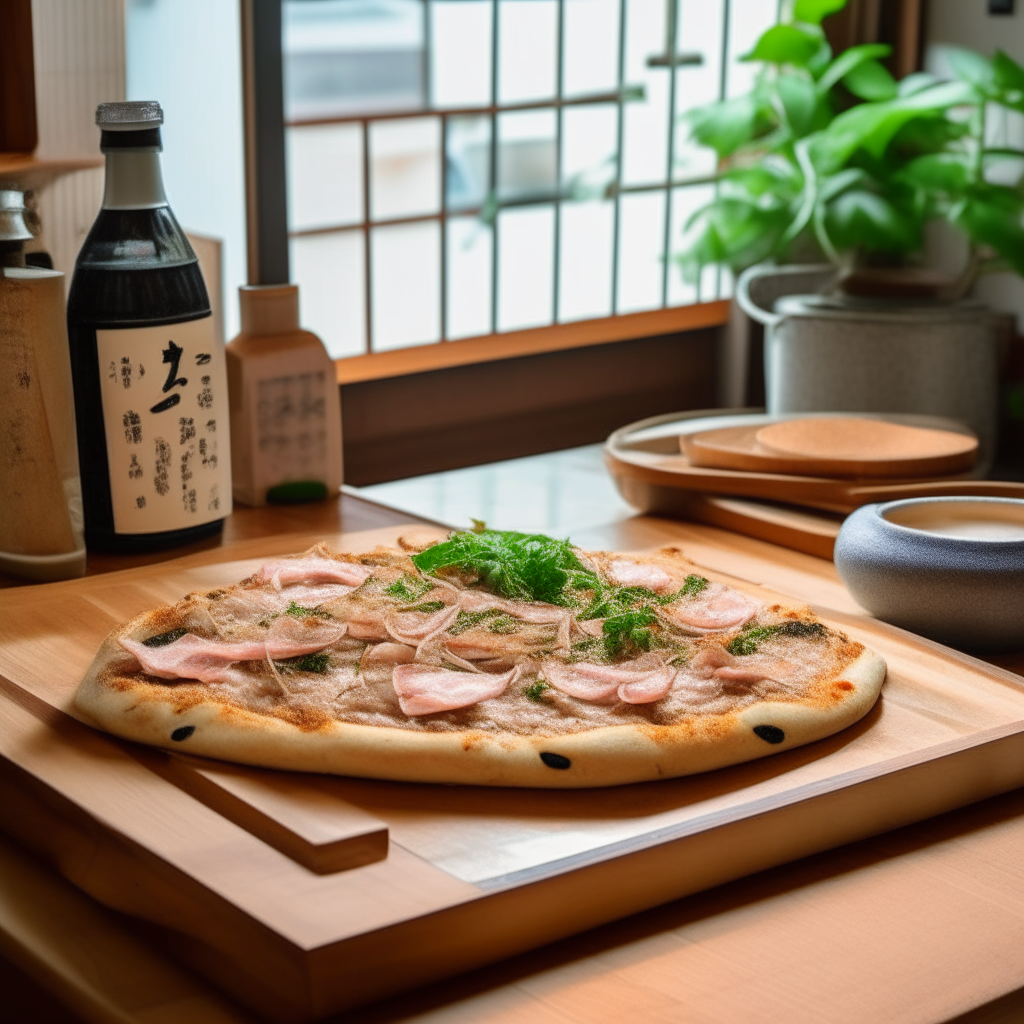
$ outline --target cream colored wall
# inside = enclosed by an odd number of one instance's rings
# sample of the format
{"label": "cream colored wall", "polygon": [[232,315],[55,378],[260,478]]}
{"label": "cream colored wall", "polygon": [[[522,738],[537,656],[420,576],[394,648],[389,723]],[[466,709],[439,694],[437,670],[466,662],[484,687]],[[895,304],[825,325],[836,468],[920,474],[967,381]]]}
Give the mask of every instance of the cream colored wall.
{"label": "cream colored wall", "polygon": [[[97,103],[125,99],[125,35],[124,0],[33,0],[32,5],[37,114],[39,142],[35,156],[41,159],[80,159],[98,156],[99,135],[94,120]],[[64,175],[42,190],[38,198],[44,244],[53,257],[55,268],[70,276],[77,253],[97,213],[102,198],[103,168],[96,168]]]}

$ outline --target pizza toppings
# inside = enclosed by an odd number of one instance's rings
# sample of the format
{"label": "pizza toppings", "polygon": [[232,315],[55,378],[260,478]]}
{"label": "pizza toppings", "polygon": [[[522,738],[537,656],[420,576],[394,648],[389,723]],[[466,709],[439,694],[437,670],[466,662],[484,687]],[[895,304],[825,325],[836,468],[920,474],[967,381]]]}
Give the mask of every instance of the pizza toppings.
{"label": "pizza toppings", "polygon": [[500,696],[520,672],[515,668],[501,675],[457,671],[433,666],[409,664],[396,667],[393,674],[393,684],[402,712],[408,716],[417,716],[458,709]]}
{"label": "pizza toppings", "polygon": [[632,704],[650,703],[661,699],[668,693],[677,670],[665,664],[655,656],[647,655],[638,659],[613,666],[587,663],[566,664],[555,659],[548,659],[542,665],[542,674],[548,684],[569,695],[592,702],[613,703],[620,700]]}
{"label": "pizza toppings", "polygon": [[358,564],[343,562],[327,557],[303,557],[282,559],[266,563],[256,577],[262,582],[270,582],[276,591],[295,584],[337,583],[345,586],[350,590],[359,586],[373,573],[373,568]]}
{"label": "pizza toppings", "polygon": [[512,722],[544,721],[557,708],[558,721],[596,724],[613,709],[616,717],[719,713],[767,694],[797,693],[808,677],[807,666],[780,656],[785,638],[826,635],[825,627],[764,607],[746,594],[691,572],[677,556],[652,560],[575,551],[568,543],[533,535],[486,531],[458,535],[413,556],[380,548],[361,558],[335,556],[321,546],[301,557],[271,561],[239,586],[189,596],[179,607],[177,626],[145,641],[121,640],[149,676],[228,684],[239,699],[329,707],[342,720],[400,721],[412,717],[432,728],[455,728],[460,721],[492,721],[497,707]]}
{"label": "pizza toppings", "polygon": [[608,574],[610,581],[619,586],[642,587],[652,590],[656,593],[663,594],[673,589],[673,580],[665,571],[654,565],[638,563],[627,559],[615,559],[608,565]]}
{"label": "pizza toppings", "polygon": [[239,671],[231,667],[237,662],[290,658],[318,651],[340,639],[345,634],[345,624],[333,623],[325,629],[318,628],[297,630],[287,624],[296,620],[283,620],[287,626],[269,634],[265,640],[236,643],[205,639],[189,633],[169,644],[154,648],[129,638],[121,638],[120,644],[137,659],[144,673],[164,679],[193,679],[204,682],[230,682],[239,680]]}
{"label": "pizza toppings", "polygon": [[399,643],[384,642],[367,647],[360,660],[360,669],[373,664],[386,665],[392,665],[409,664],[414,660],[416,652],[415,647]]}
{"label": "pizza toppings", "polygon": [[665,606],[665,614],[675,623],[687,631],[697,633],[715,632],[738,629],[754,618],[759,609],[758,604],[746,594],[719,584],[706,587],[697,597],[681,600]]}

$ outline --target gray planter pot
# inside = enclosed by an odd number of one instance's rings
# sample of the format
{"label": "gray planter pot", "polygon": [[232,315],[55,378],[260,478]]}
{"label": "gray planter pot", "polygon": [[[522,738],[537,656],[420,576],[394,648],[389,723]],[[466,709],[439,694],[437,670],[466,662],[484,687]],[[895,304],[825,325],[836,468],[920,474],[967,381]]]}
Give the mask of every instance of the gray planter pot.
{"label": "gray planter pot", "polygon": [[800,412],[901,412],[947,417],[965,423],[980,437],[979,467],[990,465],[996,440],[998,354],[996,333],[986,306],[976,302],[911,304],[819,294],[833,282],[836,271],[830,266],[751,267],[738,280],[736,298],[744,312],[765,325],[766,406],[769,414]]}

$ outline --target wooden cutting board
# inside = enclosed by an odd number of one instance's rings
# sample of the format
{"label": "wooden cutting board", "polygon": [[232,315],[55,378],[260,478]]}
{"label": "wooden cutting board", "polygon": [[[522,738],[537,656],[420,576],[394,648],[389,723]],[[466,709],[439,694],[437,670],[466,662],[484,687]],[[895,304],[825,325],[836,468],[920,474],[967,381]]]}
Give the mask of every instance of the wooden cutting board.
{"label": "wooden cutting board", "polygon": [[[523,791],[406,784],[272,772],[183,759],[104,736],[69,717],[70,697],[104,635],[115,623],[188,592],[231,583],[255,570],[260,559],[205,565],[173,561],[102,576],[0,592],[0,796],[4,828],[98,901],[151,923],[162,945],[257,1012],[275,1021],[308,1021],[481,965],[758,870],[976,801],[1024,784],[1024,692],[1016,676],[871,620],[822,610],[825,619],[880,652],[890,665],[882,699],[865,720],[835,737],[747,764],[695,777],[595,791]],[[783,552],[765,547],[757,560],[744,553],[751,542],[680,523],[671,533],[704,572],[769,600],[780,596],[753,581],[776,581],[784,591],[795,578]],[[395,529],[325,539],[340,549],[362,551],[405,530]],[[802,586],[801,597],[837,598],[837,585],[825,580]]]}
{"label": "wooden cutting board", "polygon": [[762,426],[731,427],[680,435],[681,448],[693,466],[792,474],[800,476],[881,479],[897,479],[946,476],[970,471],[977,459],[978,439],[965,434],[855,417],[803,417]]}

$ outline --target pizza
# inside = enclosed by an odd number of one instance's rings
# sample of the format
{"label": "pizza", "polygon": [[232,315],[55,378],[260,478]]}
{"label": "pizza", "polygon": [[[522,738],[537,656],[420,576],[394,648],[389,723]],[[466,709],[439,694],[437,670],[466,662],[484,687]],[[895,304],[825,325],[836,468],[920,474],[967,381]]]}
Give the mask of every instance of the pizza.
{"label": "pizza", "polygon": [[758,758],[831,735],[863,717],[876,701],[886,672],[882,658],[801,608],[774,603],[705,575],[674,547],[643,555],[587,551],[545,536],[480,529],[425,546],[404,541],[360,554],[338,553],[321,544],[297,556],[275,559],[236,585],[189,594],[176,604],[141,614],[107,636],[76,694],[75,707],[83,719],[111,733],[147,744],[258,766],[405,781],[527,787],[594,787],[682,776]]}

